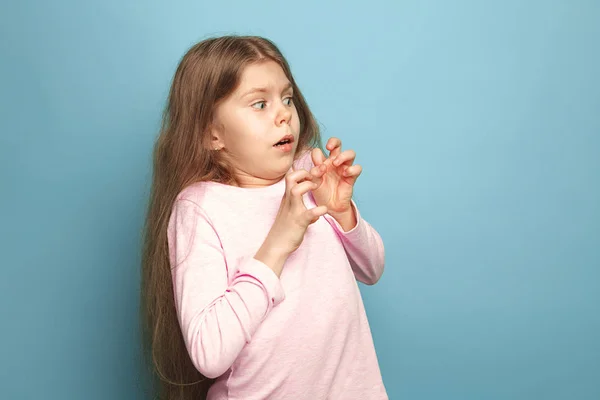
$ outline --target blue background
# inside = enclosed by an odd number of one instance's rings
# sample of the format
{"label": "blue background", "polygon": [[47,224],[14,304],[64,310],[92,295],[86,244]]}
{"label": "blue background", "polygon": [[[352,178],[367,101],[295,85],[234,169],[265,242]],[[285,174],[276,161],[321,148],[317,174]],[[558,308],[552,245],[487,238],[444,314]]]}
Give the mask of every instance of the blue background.
{"label": "blue background", "polygon": [[193,43],[211,35],[233,33],[266,35],[280,46],[323,129],[323,137],[339,136],[346,147],[355,149],[364,171],[356,186],[356,199],[365,218],[380,231],[386,244],[387,264],[383,279],[373,288],[361,285],[384,378],[391,399],[600,399],[600,3],[596,1],[456,1],[282,2],[118,1],[86,2],[70,0],[46,1],[3,2],[0,8],[0,244],[1,248],[0,311],[0,385],[3,399],[145,399],[137,330],[140,231],[150,182],[150,156],[172,75],[181,56]]}

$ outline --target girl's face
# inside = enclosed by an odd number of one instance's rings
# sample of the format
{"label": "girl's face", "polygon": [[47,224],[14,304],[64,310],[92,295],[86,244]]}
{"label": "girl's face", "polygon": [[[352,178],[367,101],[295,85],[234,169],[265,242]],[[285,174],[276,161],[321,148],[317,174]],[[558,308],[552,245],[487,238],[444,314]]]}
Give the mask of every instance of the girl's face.
{"label": "girl's face", "polygon": [[[211,133],[213,148],[224,148],[227,159],[232,165],[241,185],[248,187],[270,185],[280,180],[291,168],[297,147],[300,126],[297,111],[292,99],[293,91],[290,83],[279,64],[273,61],[268,61],[257,64],[248,65],[243,72],[240,83],[234,92],[218,106],[215,112],[214,128]],[[287,136],[288,144],[275,145]]]}

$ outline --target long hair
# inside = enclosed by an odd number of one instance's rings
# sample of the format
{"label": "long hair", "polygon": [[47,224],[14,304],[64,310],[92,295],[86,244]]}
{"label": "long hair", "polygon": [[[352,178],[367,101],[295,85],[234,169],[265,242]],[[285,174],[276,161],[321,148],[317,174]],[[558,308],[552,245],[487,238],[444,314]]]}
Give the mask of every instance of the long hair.
{"label": "long hair", "polygon": [[293,99],[298,112],[300,127],[297,157],[302,149],[322,146],[318,126],[304,98],[296,84],[287,61],[274,43],[262,37],[233,35],[206,39],[192,46],[182,58],[175,72],[164,112],[159,135],[154,147],[152,183],[143,234],[141,281],[141,324],[143,353],[150,366],[153,392],[161,400],[188,400],[205,399],[209,387],[214,381],[203,376],[194,366],[186,349],[176,312],[167,237],[167,228],[173,204],[177,196],[186,186],[199,181],[215,181],[231,184],[238,182],[220,152],[211,150],[209,128],[214,116],[215,106],[233,92],[239,84],[244,68],[250,64],[271,60],[278,63],[293,86]]}

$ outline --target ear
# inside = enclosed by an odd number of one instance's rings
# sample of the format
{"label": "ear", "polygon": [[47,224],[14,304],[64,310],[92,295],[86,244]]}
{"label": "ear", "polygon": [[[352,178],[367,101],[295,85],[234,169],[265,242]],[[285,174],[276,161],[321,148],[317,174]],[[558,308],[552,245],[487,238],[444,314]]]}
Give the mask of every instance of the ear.
{"label": "ear", "polygon": [[225,147],[225,144],[222,132],[216,125],[212,124],[208,127],[207,135],[208,137],[208,144],[209,150],[219,150]]}

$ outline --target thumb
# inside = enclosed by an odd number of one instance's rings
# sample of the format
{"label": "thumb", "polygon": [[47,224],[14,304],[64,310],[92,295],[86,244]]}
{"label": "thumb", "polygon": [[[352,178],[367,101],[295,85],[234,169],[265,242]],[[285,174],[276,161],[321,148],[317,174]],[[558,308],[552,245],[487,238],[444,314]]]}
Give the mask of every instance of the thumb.
{"label": "thumb", "polygon": [[322,216],[326,214],[328,210],[326,206],[318,206],[311,209],[307,210],[307,214],[309,219],[309,225],[314,223]]}
{"label": "thumb", "polygon": [[321,149],[319,148],[314,148],[311,153],[312,158],[313,162],[314,165],[317,166],[321,165],[325,160],[326,159]]}

